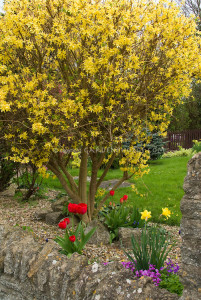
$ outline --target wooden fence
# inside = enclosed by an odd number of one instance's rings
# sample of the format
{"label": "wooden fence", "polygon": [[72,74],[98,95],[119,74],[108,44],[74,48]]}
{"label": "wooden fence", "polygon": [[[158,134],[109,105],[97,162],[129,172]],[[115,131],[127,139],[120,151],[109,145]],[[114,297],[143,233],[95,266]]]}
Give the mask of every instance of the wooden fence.
{"label": "wooden fence", "polygon": [[201,140],[201,129],[195,129],[193,130],[186,130],[182,132],[168,132],[165,140],[167,141],[166,145],[166,149],[169,150],[178,150],[180,145],[183,148],[188,149],[192,147],[193,145],[193,140]]}

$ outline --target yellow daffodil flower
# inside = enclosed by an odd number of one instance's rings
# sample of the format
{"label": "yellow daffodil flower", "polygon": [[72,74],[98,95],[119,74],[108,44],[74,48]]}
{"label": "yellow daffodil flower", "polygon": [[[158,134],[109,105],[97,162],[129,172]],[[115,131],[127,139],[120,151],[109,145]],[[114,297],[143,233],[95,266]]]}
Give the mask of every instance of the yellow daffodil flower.
{"label": "yellow daffodil flower", "polygon": [[151,219],[151,211],[143,210],[145,211],[141,212],[141,219],[147,221],[150,217]]}
{"label": "yellow daffodil flower", "polygon": [[166,217],[168,219],[170,217],[171,211],[166,207],[167,208],[162,208],[162,215]]}

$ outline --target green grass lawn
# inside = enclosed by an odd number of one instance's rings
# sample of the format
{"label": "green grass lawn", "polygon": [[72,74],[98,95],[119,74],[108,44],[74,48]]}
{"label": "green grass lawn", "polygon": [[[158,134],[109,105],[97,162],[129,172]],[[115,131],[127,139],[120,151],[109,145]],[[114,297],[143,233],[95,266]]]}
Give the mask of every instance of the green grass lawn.
{"label": "green grass lawn", "polygon": [[172,225],[180,225],[181,216],[180,207],[180,202],[184,194],[183,188],[184,178],[187,173],[187,163],[190,158],[188,157],[172,157],[174,158],[169,158],[157,160],[150,163],[150,172],[141,179],[136,182],[136,186],[141,194],[145,194],[142,198],[139,195],[129,194],[129,198],[131,198],[131,201],[136,204],[136,206],[152,211],[152,221],[158,222],[162,222],[163,218],[159,218],[163,208],[167,207],[171,210],[172,214],[171,216],[165,223]]}
{"label": "green grass lawn", "polygon": [[[149,174],[143,176],[143,178],[137,180],[131,179],[130,181],[136,184],[139,194],[134,193],[131,188],[121,188],[117,189],[114,196],[109,198],[107,205],[111,200],[114,202],[119,203],[120,198],[126,193],[129,197],[127,203],[131,205],[136,205],[141,210],[147,209],[152,212],[152,217],[150,221],[166,223],[170,225],[179,225],[181,219],[180,202],[184,194],[183,189],[183,184],[187,171],[187,163],[191,157],[176,157],[160,159],[159,160],[150,162],[150,170]],[[48,179],[44,179],[43,186],[52,189],[60,189],[64,192],[58,179],[53,179],[50,176]],[[120,178],[122,174],[120,170],[110,170],[105,178],[105,180]],[[164,207],[167,207],[171,210],[172,214],[168,220],[164,222],[164,218],[159,217]],[[78,169],[69,170],[73,176],[78,176]],[[99,171],[98,177],[100,176],[102,171]],[[141,198],[140,194],[144,195]]]}

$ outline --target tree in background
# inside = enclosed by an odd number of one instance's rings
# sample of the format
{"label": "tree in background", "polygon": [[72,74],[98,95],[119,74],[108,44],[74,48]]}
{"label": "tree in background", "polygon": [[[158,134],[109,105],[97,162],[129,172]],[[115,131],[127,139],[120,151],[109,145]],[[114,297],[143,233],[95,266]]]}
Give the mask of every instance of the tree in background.
{"label": "tree in background", "polygon": [[[188,129],[201,129],[201,85],[198,79],[194,78],[192,81],[192,92],[190,96],[182,99],[182,102],[175,107],[173,113],[170,124],[168,130],[171,131],[182,131]],[[201,0],[187,0],[183,3],[182,1],[178,0],[177,2],[182,4],[181,8],[184,15],[188,17],[192,14],[194,14],[196,18],[196,21],[198,33],[196,33],[200,35],[201,25]]]}
{"label": "tree in background", "polygon": [[[3,115],[1,123],[4,129],[4,136],[12,145],[12,160],[23,163],[31,162],[37,166],[41,173],[45,173],[47,167],[57,176],[66,191],[75,203],[88,203],[88,209],[85,221],[91,220],[97,213],[110,194],[106,194],[95,209],[95,195],[116,156],[120,156],[120,164],[122,171],[122,177],[113,189],[117,188],[122,182],[133,176],[141,176],[146,172],[147,152],[142,150],[151,139],[146,135],[146,131],[165,133],[173,107],[182,96],[188,97],[190,89],[191,75],[199,72],[200,62],[199,48],[200,39],[196,34],[196,25],[193,19],[181,15],[175,3],[120,0],[93,1],[89,0],[23,0],[19,1],[9,0],[5,6],[5,15],[0,20],[1,39],[0,44],[0,109]],[[72,151],[80,151],[80,168],[78,185],[67,169]],[[89,189],[87,189],[87,161],[90,156],[92,167]],[[122,143],[132,136],[130,149],[122,148]],[[97,173],[103,163],[107,165],[98,180]],[[135,146],[143,141],[141,150]]]}

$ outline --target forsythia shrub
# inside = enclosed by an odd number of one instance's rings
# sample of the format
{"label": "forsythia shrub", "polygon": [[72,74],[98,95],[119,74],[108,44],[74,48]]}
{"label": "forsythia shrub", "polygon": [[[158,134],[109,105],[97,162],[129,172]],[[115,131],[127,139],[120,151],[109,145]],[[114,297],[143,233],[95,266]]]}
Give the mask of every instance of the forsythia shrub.
{"label": "forsythia shrub", "polygon": [[[146,172],[146,163],[149,157],[148,151],[143,151],[134,146],[143,141],[142,149],[149,140],[145,128],[152,132],[165,132],[174,105],[183,96],[188,96],[190,91],[191,76],[200,73],[200,37],[196,33],[195,21],[182,15],[178,6],[170,1],[161,1],[99,0],[45,0],[8,0],[5,5],[5,15],[0,18],[0,112],[1,116],[0,125],[4,127],[4,136],[12,146],[11,159],[17,162],[35,164],[45,176],[46,166],[56,175],[68,194],[75,203],[88,203],[88,210],[84,217],[90,219],[103,205],[109,194],[103,197],[96,211],[94,209],[96,192],[116,156],[120,156],[120,166],[123,172],[122,179],[112,188],[115,189],[125,180],[134,175],[141,176]],[[73,151],[80,151],[80,172],[78,185],[66,169]],[[87,191],[87,161],[90,156],[92,169],[89,191]],[[129,149],[122,149],[122,143],[132,136]],[[103,162],[106,166],[101,177],[97,180],[97,174]]]}

